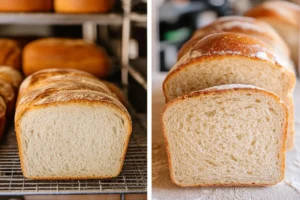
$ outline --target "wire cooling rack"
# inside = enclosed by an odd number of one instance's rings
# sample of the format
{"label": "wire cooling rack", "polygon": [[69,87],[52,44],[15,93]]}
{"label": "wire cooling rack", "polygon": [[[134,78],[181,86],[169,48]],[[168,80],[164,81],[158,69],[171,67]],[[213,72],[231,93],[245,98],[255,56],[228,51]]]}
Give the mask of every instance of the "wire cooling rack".
{"label": "wire cooling rack", "polygon": [[0,195],[23,195],[46,194],[116,194],[139,193],[146,193],[147,183],[147,148],[146,129],[144,120],[145,118],[134,115],[133,117],[133,131],[128,148],[125,161],[121,174],[117,177],[112,179],[96,180],[81,180],[59,181],[39,181],[26,179],[22,174],[16,141],[15,134],[12,126],[8,132],[7,137],[1,145],[0,143]]}

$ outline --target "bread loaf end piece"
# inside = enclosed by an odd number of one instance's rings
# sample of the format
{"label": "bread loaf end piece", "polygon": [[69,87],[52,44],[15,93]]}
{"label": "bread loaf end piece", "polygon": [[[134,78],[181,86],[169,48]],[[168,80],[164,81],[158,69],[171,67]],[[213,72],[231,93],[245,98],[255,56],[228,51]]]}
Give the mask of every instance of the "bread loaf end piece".
{"label": "bread loaf end piece", "polygon": [[187,95],[179,97],[173,100],[166,105],[162,115],[163,132],[165,137],[169,161],[170,172],[172,181],[179,186],[255,186],[272,185],[282,181],[284,177],[285,159],[285,151],[288,113],[286,107],[277,96],[267,91],[250,86],[240,85],[216,86],[208,90],[197,91]]}

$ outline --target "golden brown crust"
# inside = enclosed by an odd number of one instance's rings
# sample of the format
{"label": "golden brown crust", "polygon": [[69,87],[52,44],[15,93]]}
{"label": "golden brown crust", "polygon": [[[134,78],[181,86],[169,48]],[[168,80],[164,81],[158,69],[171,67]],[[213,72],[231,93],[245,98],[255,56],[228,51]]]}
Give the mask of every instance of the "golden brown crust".
{"label": "golden brown crust", "polygon": [[21,73],[17,70],[12,67],[8,66],[0,66],[0,79],[1,79],[7,82],[13,86],[15,90],[15,92],[17,92],[19,87],[21,83],[23,78],[22,77]]}
{"label": "golden brown crust", "polygon": [[300,27],[299,20],[298,22],[300,15],[300,6],[297,5],[293,3],[282,1],[273,1],[271,2],[266,2],[258,6],[253,8],[247,12],[246,11],[245,16],[253,17],[258,19],[261,18],[267,18],[271,19],[275,21],[281,21],[279,22],[290,24],[296,27]]}
{"label": "golden brown crust", "polygon": [[67,68],[76,69],[88,72],[98,77],[102,77],[106,76],[109,72],[110,68],[110,61],[107,54],[101,47],[91,44],[79,39],[51,38],[44,38],[32,42],[25,46],[23,53],[23,71],[25,75],[29,75],[35,72],[43,69],[56,68]]}
{"label": "golden brown crust", "polygon": [[0,6],[0,11],[3,12],[34,12],[47,11],[51,11],[52,9],[52,0],[10,0],[9,1],[5,1],[5,3],[1,3]]}
{"label": "golden brown crust", "polygon": [[248,17],[232,16],[228,17],[222,17],[218,19],[212,23],[204,27],[197,30],[193,35],[191,39],[184,44],[181,48],[178,53],[178,61],[186,53],[200,40],[206,36],[215,33],[226,32],[230,32],[244,34],[258,39],[264,42],[272,48],[275,46],[287,55],[284,56],[289,57],[290,55],[290,51],[288,47],[279,35],[268,25],[253,18]]}
{"label": "golden brown crust", "polygon": [[294,74],[279,64],[270,49],[260,41],[248,36],[242,34],[232,33],[216,33],[206,37],[201,40],[184,55],[169,72],[163,83],[163,90],[166,101],[169,101],[166,91],[166,83],[170,78],[186,68],[192,66],[196,63],[200,63],[204,61],[221,59],[228,57],[247,57],[250,59],[258,60],[271,63],[274,65],[274,68],[279,68],[285,71],[290,81],[286,87],[289,89],[286,91],[291,91],[296,83],[296,79]]}
{"label": "golden brown crust", "polygon": [[54,0],[54,8],[56,12],[67,13],[100,13],[107,12],[112,9],[113,5],[114,7],[115,0],[83,0]]}
{"label": "golden brown crust", "polygon": [[128,106],[128,102],[125,96],[125,95],[121,89],[116,85],[110,82],[106,81],[102,81],[109,89],[111,92],[115,94],[117,98],[121,101],[122,104],[126,107]]}
{"label": "golden brown crust", "polygon": [[18,70],[20,70],[21,60],[21,51],[18,45],[14,40],[2,38],[1,40],[0,38],[0,65],[3,65],[10,66]]}
{"label": "golden brown crust", "polygon": [[[171,181],[175,184],[181,187],[192,187],[205,186],[203,187],[210,186],[263,186],[274,185],[278,183],[284,179],[285,167],[285,163],[286,141],[287,137],[288,119],[288,109],[284,103],[283,103],[279,97],[272,93],[262,89],[256,88],[231,88],[229,89],[222,89],[202,90],[193,92],[189,94],[178,97],[172,100],[165,105],[161,117],[161,121],[163,134],[166,145],[166,149],[168,157],[168,161],[170,173]],[[168,108],[174,104],[180,103],[182,101],[189,98],[196,98],[207,95],[222,94],[231,92],[236,91],[244,92],[253,91],[267,95],[271,97],[279,103],[285,111],[285,119],[284,130],[282,134],[283,142],[281,149],[281,174],[280,181],[271,183],[259,183],[261,184],[246,183],[242,184],[238,183],[232,183],[224,184],[226,183],[212,184],[206,184],[188,185],[184,185],[180,183],[176,182],[176,181],[173,175],[173,171],[171,159],[171,154],[167,137],[166,129],[164,125],[164,114]]]}
{"label": "golden brown crust", "polygon": [[[19,152],[20,162],[23,175],[27,178],[34,180],[63,180],[84,179],[97,179],[112,178],[118,176],[122,169],[124,162],[132,130],[131,118],[127,111],[125,112],[117,106],[111,102],[108,101],[90,100],[87,101],[83,99],[80,100],[76,99],[78,100],[73,100],[62,102],[52,102],[45,105],[41,104],[42,105],[38,105],[32,106],[23,112],[21,113],[17,113],[15,119],[15,128],[18,146]],[[117,174],[114,176],[109,177],[105,176],[94,176],[96,177],[85,176],[79,177],[81,176],[73,177],[35,177],[29,176],[26,174],[26,170],[23,162],[24,158],[22,150],[21,138],[20,129],[20,119],[24,113],[34,109],[40,109],[51,106],[54,106],[70,104],[74,104],[75,103],[82,105],[95,105],[95,104],[108,106],[124,116],[127,120],[127,127],[129,127],[128,131],[127,132],[127,137],[125,140],[125,144],[123,150],[122,160],[121,163],[122,163],[119,169]]]}
{"label": "golden brown crust", "polygon": [[[47,69],[36,72],[33,74],[27,77],[22,83],[19,90],[17,103],[18,101],[19,103],[20,98],[27,92],[32,89],[41,85],[45,84],[44,82],[48,83],[50,82],[45,80],[47,79],[51,79],[49,80],[53,82],[58,82],[70,80],[71,76],[72,77],[78,77],[78,79],[75,78],[74,79],[74,81],[78,81],[79,78],[83,80],[81,82],[87,79],[94,82],[97,81],[99,82],[99,79],[91,74],[83,71],[72,69],[68,69],[50,68],[52,69]],[[59,77],[63,78],[60,81]],[[96,81],[94,81],[90,79],[94,79]],[[108,87],[107,90],[109,90]]]}

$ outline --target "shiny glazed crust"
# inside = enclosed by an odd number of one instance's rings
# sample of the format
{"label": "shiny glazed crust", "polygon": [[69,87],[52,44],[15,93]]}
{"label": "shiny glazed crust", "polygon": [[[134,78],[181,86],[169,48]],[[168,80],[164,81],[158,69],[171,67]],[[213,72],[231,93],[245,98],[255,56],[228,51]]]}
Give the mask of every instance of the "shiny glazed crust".
{"label": "shiny glazed crust", "polygon": [[181,187],[196,187],[200,186],[204,187],[213,186],[263,186],[274,185],[278,183],[278,182],[270,183],[255,184],[251,183],[242,183],[244,184],[238,183],[216,184],[205,184],[185,185],[180,183],[176,181],[173,175],[174,174],[171,159],[171,154],[167,137],[166,129],[164,125],[164,114],[169,107],[175,104],[178,104],[186,99],[193,98],[197,98],[203,96],[211,95],[216,94],[222,94],[229,93],[235,91],[245,92],[249,91],[253,91],[267,95],[275,99],[284,109],[286,114],[285,119],[284,131],[282,134],[283,144],[281,148],[281,177],[279,182],[282,181],[284,179],[285,167],[285,163],[286,141],[287,137],[288,119],[288,110],[284,103],[277,96],[272,93],[262,89],[252,87],[248,89],[246,85],[244,88],[231,88],[225,89],[227,88],[218,89],[218,86],[215,87],[208,90],[202,90],[190,93],[190,94],[178,97],[172,100],[166,104],[163,110],[161,117],[161,121],[164,138],[166,145],[166,149],[168,157],[168,161],[169,165],[171,181],[175,184]]}
{"label": "shiny glazed crust", "polygon": [[112,9],[113,5],[114,7],[115,0],[54,0],[54,8],[56,12],[67,13],[100,13],[107,12]]}
{"label": "shiny glazed crust", "polygon": [[229,16],[227,17],[222,17],[218,19],[212,23],[206,26],[195,31],[191,39],[184,44],[181,48],[178,53],[178,60],[196,44],[200,40],[206,36],[214,33],[227,32],[239,33],[247,35],[253,37],[255,36],[260,38],[264,38],[269,41],[276,44],[280,47],[281,51],[285,52],[286,56],[290,58],[290,50],[281,37],[267,24],[254,19],[255,18],[236,16]]}
{"label": "shiny glazed crust", "polygon": [[50,38],[46,38],[42,39],[36,40],[26,45],[23,51],[23,71],[26,76],[43,69],[56,68],[69,68],[76,69],[88,72],[98,77],[102,77],[106,76],[109,72],[110,68],[110,61],[107,54],[101,47],[91,44],[79,39]]}

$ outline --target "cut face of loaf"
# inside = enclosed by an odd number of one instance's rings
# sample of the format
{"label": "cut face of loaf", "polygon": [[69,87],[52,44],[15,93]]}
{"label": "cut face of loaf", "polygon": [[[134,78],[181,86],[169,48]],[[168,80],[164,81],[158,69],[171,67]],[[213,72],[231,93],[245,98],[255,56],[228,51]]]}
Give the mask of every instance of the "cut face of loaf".
{"label": "cut face of loaf", "polygon": [[287,148],[292,148],[294,133],[293,110],[292,92],[295,85],[295,77],[293,73],[278,64],[271,51],[261,42],[245,35],[233,33],[217,33],[206,37],[199,41],[189,52],[185,54],[171,70],[167,76],[163,84],[163,88],[166,101],[168,101],[185,94],[210,87],[225,84],[248,84],[256,86],[272,92],[281,98],[285,102],[289,109],[291,114],[288,133],[289,131],[288,143],[292,145]]}
{"label": "cut face of loaf", "polygon": [[277,96],[267,91],[250,86],[240,85],[225,85],[211,88],[207,90],[198,91],[185,96],[182,96],[173,100],[166,105],[162,115],[163,132],[165,137],[167,148],[171,178],[174,183],[180,186],[259,186],[276,184],[284,178],[285,147],[287,126],[287,109]]}
{"label": "cut face of loaf", "polygon": [[29,103],[22,103],[23,99],[30,98],[29,94],[25,94],[19,103],[15,119],[16,130],[22,169],[24,176],[31,179],[78,179],[101,178],[108,178],[117,176],[120,172],[123,164],[128,143],[131,132],[131,126],[130,117],[125,108],[114,98],[99,92],[90,90],[58,90],[48,96],[38,96]]}

